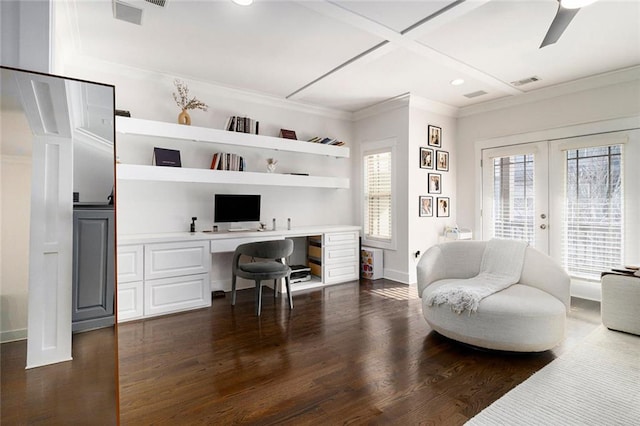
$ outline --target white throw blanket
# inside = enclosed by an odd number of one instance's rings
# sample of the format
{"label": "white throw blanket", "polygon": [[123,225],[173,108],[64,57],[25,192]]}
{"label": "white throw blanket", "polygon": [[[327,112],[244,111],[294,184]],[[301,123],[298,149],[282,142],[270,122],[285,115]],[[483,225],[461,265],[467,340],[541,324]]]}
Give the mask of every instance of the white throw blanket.
{"label": "white throw blanket", "polygon": [[479,274],[472,278],[453,281],[442,286],[428,296],[427,302],[428,306],[439,305],[445,303],[449,304],[454,312],[459,314],[466,309],[472,312],[476,311],[481,300],[518,282],[521,275],[527,243],[520,241],[493,239],[487,242],[483,255]]}

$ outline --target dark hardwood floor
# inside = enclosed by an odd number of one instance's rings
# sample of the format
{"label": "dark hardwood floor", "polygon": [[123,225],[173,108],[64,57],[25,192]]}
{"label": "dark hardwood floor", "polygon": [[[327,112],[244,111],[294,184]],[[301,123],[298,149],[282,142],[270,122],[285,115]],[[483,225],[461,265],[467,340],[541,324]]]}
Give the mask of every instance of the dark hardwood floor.
{"label": "dark hardwood floor", "polygon": [[415,288],[384,280],[344,284],[294,296],[294,310],[290,312],[283,297],[273,301],[270,293],[265,293],[262,316],[255,317],[253,290],[240,291],[236,307],[230,307],[230,297],[215,299],[211,308],[119,325],[120,414],[123,425],[170,424],[419,424],[434,425],[463,423],[559,355],[576,344],[600,324],[599,303],[575,300],[568,322],[568,336],[563,344],[551,351],[537,354],[509,354],[480,350],[456,343],[431,331],[423,318]]}
{"label": "dark hardwood floor", "polygon": [[116,369],[115,345],[116,341],[113,327],[73,334],[72,356],[74,360],[26,370],[26,340],[0,344],[0,425],[29,425],[33,424],[54,425],[115,425],[117,420]]}

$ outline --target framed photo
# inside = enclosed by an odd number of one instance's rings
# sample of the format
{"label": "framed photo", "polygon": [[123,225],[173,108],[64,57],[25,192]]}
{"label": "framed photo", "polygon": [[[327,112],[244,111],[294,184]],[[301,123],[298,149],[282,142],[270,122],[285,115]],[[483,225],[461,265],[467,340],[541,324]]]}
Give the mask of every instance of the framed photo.
{"label": "framed photo", "polygon": [[439,173],[428,173],[428,193],[433,194],[440,194],[441,192],[441,174]]}
{"label": "framed photo", "polygon": [[436,170],[443,171],[449,171],[449,153],[446,151],[437,150],[439,151],[436,151]]}
{"label": "framed photo", "polygon": [[436,201],[437,207],[437,217],[449,217],[450,215],[450,201],[449,197],[437,197]]}
{"label": "framed photo", "polygon": [[434,150],[429,148],[424,147],[420,147],[420,168],[427,169],[434,169]]}
{"label": "framed photo", "polygon": [[442,145],[442,129],[439,127],[431,125],[428,125],[428,145],[430,146],[437,147],[441,147]]}
{"label": "framed photo", "polygon": [[433,217],[433,196],[419,196],[419,217]]}

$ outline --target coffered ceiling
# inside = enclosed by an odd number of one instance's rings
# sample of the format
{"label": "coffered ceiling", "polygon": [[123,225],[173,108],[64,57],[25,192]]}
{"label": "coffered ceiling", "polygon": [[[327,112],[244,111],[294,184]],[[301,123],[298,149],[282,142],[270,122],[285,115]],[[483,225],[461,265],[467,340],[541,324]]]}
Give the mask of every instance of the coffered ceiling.
{"label": "coffered ceiling", "polygon": [[[538,48],[558,9],[557,0],[538,0],[308,1],[279,1],[257,0],[249,7],[238,6],[229,0],[206,1],[169,0],[161,7],[144,0],[122,0],[127,4],[142,10],[141,25],[114,19],[114,2],[110,0],[66,0],[61,10],[73,19],[70,44],[76,47],[76,54],[183,78],[192,78],[310,104],[348,111],[354,111],[409,92],[438,103],[459,108],[500,98],[511,97],[546,87],[640,66],[640,0],[601,0],[580,10],[556,44]],[[537,81],[519,87],[511,82],[536,77]],[[464,79],[464,84],[455,87],[449,83],[455,79]],[[486,93],[472,98],[464,95]]]}

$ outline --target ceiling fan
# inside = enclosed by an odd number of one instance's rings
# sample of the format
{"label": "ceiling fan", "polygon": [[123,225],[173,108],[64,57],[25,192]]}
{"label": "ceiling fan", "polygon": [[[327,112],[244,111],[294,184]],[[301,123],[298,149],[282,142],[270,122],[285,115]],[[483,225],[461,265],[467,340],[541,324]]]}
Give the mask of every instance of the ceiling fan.
{"label": "ceiling fan", "polygon": [[556,43],[580,9],[581,8],[594,2],[597,0],[558,0],[558,9],[549,29],[546,34],[540,46],[540,48]]}

